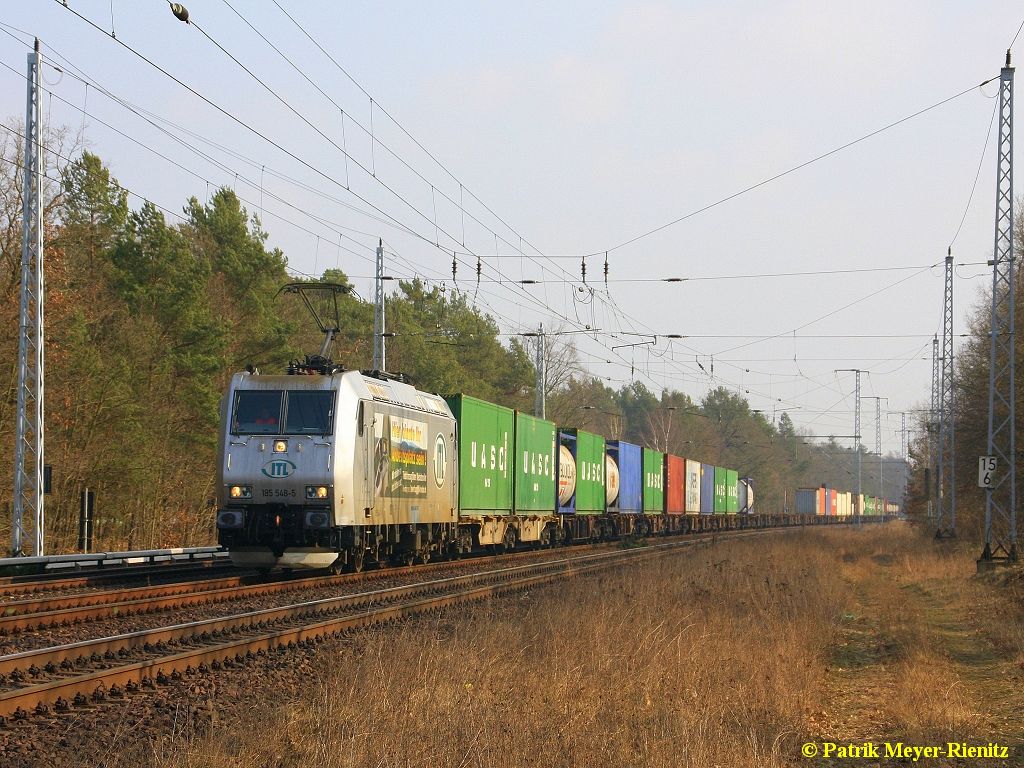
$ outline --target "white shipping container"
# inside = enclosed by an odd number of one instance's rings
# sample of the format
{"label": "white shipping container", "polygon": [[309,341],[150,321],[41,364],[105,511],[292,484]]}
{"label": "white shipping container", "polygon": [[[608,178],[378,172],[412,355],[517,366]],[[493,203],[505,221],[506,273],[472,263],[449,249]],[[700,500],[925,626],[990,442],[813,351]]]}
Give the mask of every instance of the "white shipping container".
{"label": "white shipping container", "polygon": [[849,492],[842,492],[839,494],[838,507],[838,514],[842,516],[850,516],[852,513],[852,494]]}
{"label": "white shipping container", "polygon": [[701,490],[701,462],[687,459],[685,461],[685,512],[689,514],[700,514]]}

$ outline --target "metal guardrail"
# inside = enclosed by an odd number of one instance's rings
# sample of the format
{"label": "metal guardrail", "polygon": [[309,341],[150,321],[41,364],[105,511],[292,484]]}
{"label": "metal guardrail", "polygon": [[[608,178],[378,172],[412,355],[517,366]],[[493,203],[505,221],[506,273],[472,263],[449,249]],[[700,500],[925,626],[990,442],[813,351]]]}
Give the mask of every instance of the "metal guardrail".
{"label": "metal guardrail", "polygon": [[104,552],[33,557],[0,558],[0,571],[7,567],[42,566],[45,571],[76,570],[86,567],[95,568],[165,562],[198,561],[228,558],[228,552],[219,546],[203,547],[173,548],[155,550],[112,552]]}

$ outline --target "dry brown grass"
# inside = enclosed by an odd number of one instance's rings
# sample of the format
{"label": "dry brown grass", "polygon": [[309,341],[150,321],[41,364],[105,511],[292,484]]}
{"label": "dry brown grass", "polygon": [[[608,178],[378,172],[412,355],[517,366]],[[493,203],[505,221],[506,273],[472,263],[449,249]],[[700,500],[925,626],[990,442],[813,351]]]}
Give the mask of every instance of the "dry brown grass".
{"label": "dry brown grass", "polygon": [[925,644],[921,647],[912,648],[905,658],[900,659],[893,671],[894,686],[886,701],[886,707],[892,715],[898,733],[914,743],[929,744],[961,739],[978,734],[980,722],[978,713],[971,710],[971,697],[959,675],[950,668],[947,657],[930,644]]}
{"label": "dry brown grass", "polygon": [[166,765],[299,766],[624,766],[767,766],[788,764],[797,735],[805,730],[807,710],[820,704],[822,665],[844,599],[827,535],[807,533],[753,542],[736,541],[501,601],[469,611],[453,611],[369,638],[348,656],[337,658],[309,684],[308,697],[280,708],[257,730],[280,735],[269,743],[221,731],[165,750]]}
{"label": "dry brown grass", "polygon": [[[625,766],[784,766],[806,764],[799,756],[800,742],[831,733],[844,740],[909,735],[917,739],[966,738],[984,731],[973,688],[935,625],[932,602],[921,597],[922,584],[952,583],[990,592],[991,586],[971,583],[964,555],[939,551],[910,532],[890,526],[884,531],[809,531],[751,541],[733,541],[467,609],[459,609],[362,637],[316,663],[301,697],[253,690],[253,700],[266,699],[275,705],[221,718],[220,725],[165,741],[148,754],[155,765],[272,768],[374,766],[386,767]],[[866,720],[851,695],[856,686],[874,709]]]}
{"label": "dry brown grass", "polygon": [[[860,721],[854,711],[844,723],[846,737],[896,737],[920,744],[944,743],[948,740],[974,739],[981,742],[1001,738],[1019,743],[1024,737],[1018,722],[1006,717],[1004,697],[1019,681],[1020,660],[1024,660],[1024,613],[1018,596],[991,577],[976,576],[977,545],[967,542],[934,542],[925,531],[896,528],[875,534],[869,553],[845,559],[842,572],[851,585],[855,608],[869,618],[856,630],[844,633],[853,652],[869,659],[863,675],[848,671],[841,681],[874,693],[878,706],[871,711],[863,706]],[[861,733],[849,733],[861,725]]]}

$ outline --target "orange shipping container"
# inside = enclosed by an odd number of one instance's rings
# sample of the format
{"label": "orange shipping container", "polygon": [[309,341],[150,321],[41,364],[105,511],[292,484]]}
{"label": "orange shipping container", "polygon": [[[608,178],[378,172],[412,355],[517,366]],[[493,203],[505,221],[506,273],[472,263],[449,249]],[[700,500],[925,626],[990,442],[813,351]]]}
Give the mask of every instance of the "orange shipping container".
{"label": "orange shipping container", "polygon": [[667,453],[665,457],[665,508],[667,514],[685,514],[685,459]]}

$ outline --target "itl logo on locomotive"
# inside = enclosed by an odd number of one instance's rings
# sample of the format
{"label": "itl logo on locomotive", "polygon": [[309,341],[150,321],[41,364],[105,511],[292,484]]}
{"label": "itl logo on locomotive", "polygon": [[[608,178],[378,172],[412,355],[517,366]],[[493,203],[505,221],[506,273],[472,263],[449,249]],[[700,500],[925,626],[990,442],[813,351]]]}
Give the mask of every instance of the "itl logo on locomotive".
{"label": "itl logo on locomotive", "polygon": [[433,468],[434,480],[437,487],[439,488],[443,487],[446,473],[446,444],[444,436],[440,433],[436,436]]}
{"label": "itl logo on locomotive", "polygon": [[267,477],[273,479],[282,479],[290,476],[296,471],[296,466],[293,462],[283,459],[274,459],[265,463],[261,471]]}

